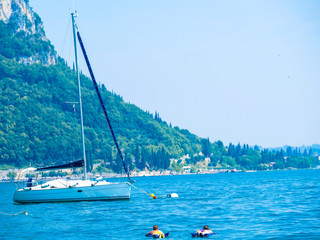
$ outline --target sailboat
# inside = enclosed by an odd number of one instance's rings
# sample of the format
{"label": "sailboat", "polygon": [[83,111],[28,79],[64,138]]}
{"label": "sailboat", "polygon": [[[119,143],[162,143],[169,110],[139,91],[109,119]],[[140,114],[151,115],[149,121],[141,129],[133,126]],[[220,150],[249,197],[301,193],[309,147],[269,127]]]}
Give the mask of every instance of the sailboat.
{"label": "sailboat", "polygon": [[[82,148],[83,160],[81,160],[67,164],[36,169],[36,171],[41,171],[62,169],[83,167],[83,179],[79,180],[74,180],[60,179],[48,181],[42,184],[36,185],[29,179],[26,187],[18,189],[18,184],[13,199],[15,203],[33,203],[56,202],[85,201],[130,199],[131,188],[133,181],[131,180],[130,175],[114,133],[96,81],[88,58],[79,32],[75,22],[76,12],[71,13],[73,29],[74,46],[75,56],[75,61],[78,83],[81,128]],[[110,130],[119,155],[122,160],[123,166],[128,178],[128,182],[112,182],[96,180],[91,180],[87,178],[87,167],[83,121],[82,102],[81,95],[80,76],[78,67],[77,46],[77,38],[80,45],[96,91]]]}

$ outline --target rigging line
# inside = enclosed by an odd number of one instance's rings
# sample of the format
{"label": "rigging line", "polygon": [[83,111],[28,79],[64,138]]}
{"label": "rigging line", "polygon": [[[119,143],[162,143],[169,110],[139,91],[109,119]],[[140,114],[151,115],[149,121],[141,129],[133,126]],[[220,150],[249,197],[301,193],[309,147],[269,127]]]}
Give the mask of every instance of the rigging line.
{"label": "rigging line", "polygon": [[129,172],[126,165],[121,151],[112,128],[111,123],[108,116],[106,109],[104,104],[94,75],[92,69],[87,55],[81,38],[79,31],[77,31],[77,35],[81,49],[85,59],[89,72],[95,88],[97,94],[101,105],[108,124],[110,130],[115,144],[123,164],[123,166],[130,182],[132,183],[135,181],[131,180]]}
{"label": "rigging line", "polygon": [[[60,50],[61,57],[62,56],[64,55],[65,45],[66,47],[67,38],[70,39],[68,36],[70,36],[70,27],[71,29],[70,25],[71,27],[70,21],[71,23],[71,19],[69,18],[65,33],[63,41],[61,46],[59,50]],[[68,60],[70,55],[70,45],[69,47],[68,45],[69,53],[65,54],[68,55],[67,58]],[[73,40],[71,39],[69,42],[70,42]]]}
{"label": "rigging line", "polygon": [[129,183],[129,185],[130,185],[135,188],[139,191],[146,194],[147,195],[152,197],[150,198],[156,199],[160,199],[174,197],[178,197],[178,195],[174,193],[172,194],[168,194],[157,196],[153,195],[155,194],[150,194],[143,190],[137,187],[132,184]]}
{"label": "rigging line", "polygon": [[143,193],[147,194],[149,197],[150,194],[143,190],[137,187],[132,184],[130,184],[130,185],[138,190]]}
{"label": "rigging line", "polygon": [[23,214],[28,215],[28,212],[27,211],[23,211],[18,213],[12,214],[11,214],[0,212],[0,214],[13,216],[16,215]]}

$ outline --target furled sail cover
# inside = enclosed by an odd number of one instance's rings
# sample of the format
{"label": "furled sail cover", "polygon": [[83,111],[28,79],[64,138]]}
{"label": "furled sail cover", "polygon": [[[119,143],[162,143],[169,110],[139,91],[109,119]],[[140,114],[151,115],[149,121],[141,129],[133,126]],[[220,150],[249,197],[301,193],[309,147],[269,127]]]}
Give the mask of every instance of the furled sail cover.
{"label": "furled sail cover", "polygon": [[42,168],[38,168],[37,171],[55,170],[60,169],[65,169],[74,168],[83,167],[84,165],[84,160],[80,160],[66,164],[54,166],[46,167]]}

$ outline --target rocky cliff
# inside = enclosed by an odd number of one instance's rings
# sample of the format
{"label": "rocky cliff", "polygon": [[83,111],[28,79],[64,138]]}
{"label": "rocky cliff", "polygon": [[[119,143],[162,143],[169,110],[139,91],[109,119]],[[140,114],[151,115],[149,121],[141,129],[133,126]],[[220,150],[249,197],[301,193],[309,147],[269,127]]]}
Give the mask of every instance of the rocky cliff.
{"label": "rocky cliff", "polygon": [[15,60],[21,63],[39,63],[47,65],[56,64],[57,58],[54,48],[46,37],[41,19],[30,7],[27,0],[0,0],[0,18],[7,26],[14,38],[18,38],[22,41],[40,45],[45,47],[40,51],[28,52],[28,54],[25,53],[19,56],[15,56]]}

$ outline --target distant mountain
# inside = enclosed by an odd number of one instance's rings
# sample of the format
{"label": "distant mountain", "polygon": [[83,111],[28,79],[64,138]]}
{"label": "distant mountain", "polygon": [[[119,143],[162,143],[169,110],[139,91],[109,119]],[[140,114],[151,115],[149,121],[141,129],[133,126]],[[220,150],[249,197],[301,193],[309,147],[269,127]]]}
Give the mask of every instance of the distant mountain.
{"label": "distant mountain", "polygon": [[[63,59],[58,57],[50,41],[46,38],[41,19],[28,5],[28,1],[18,0],[0,0],[0,119],[0,164],[13,164],[17,166],[28,165],[31,161],[33,165],[46,165],[54,163],[59,163],[81,158],[80,140],[79,112],[77,104],[70,104],[66,102],[77,102],[77,89],[76,76],[73,70],[68,67]],[[201,139],[187,130],[182,130],[177,127],[173,128],[160,119],[159,114],[153,114],[143,111],[133,104],[125,103],[121,97],[107,90],[105,86],[101,84],[100,89],[110,115],[115,133],[130,165],[135,158],[137,165],[144,154],[145,162],[149,165],[162,165],[158,163],[151,163],[151,156],[157,154],[165,156],[166,162],[161,168],[168,167],[169,157],[178,157],[186,154],[202,151]],[[117,165],[115,148],[95,92],[91,80],[81,74],[83,100],[84,104],[84,119],[88,160],[101,159],[110,165]]]}

